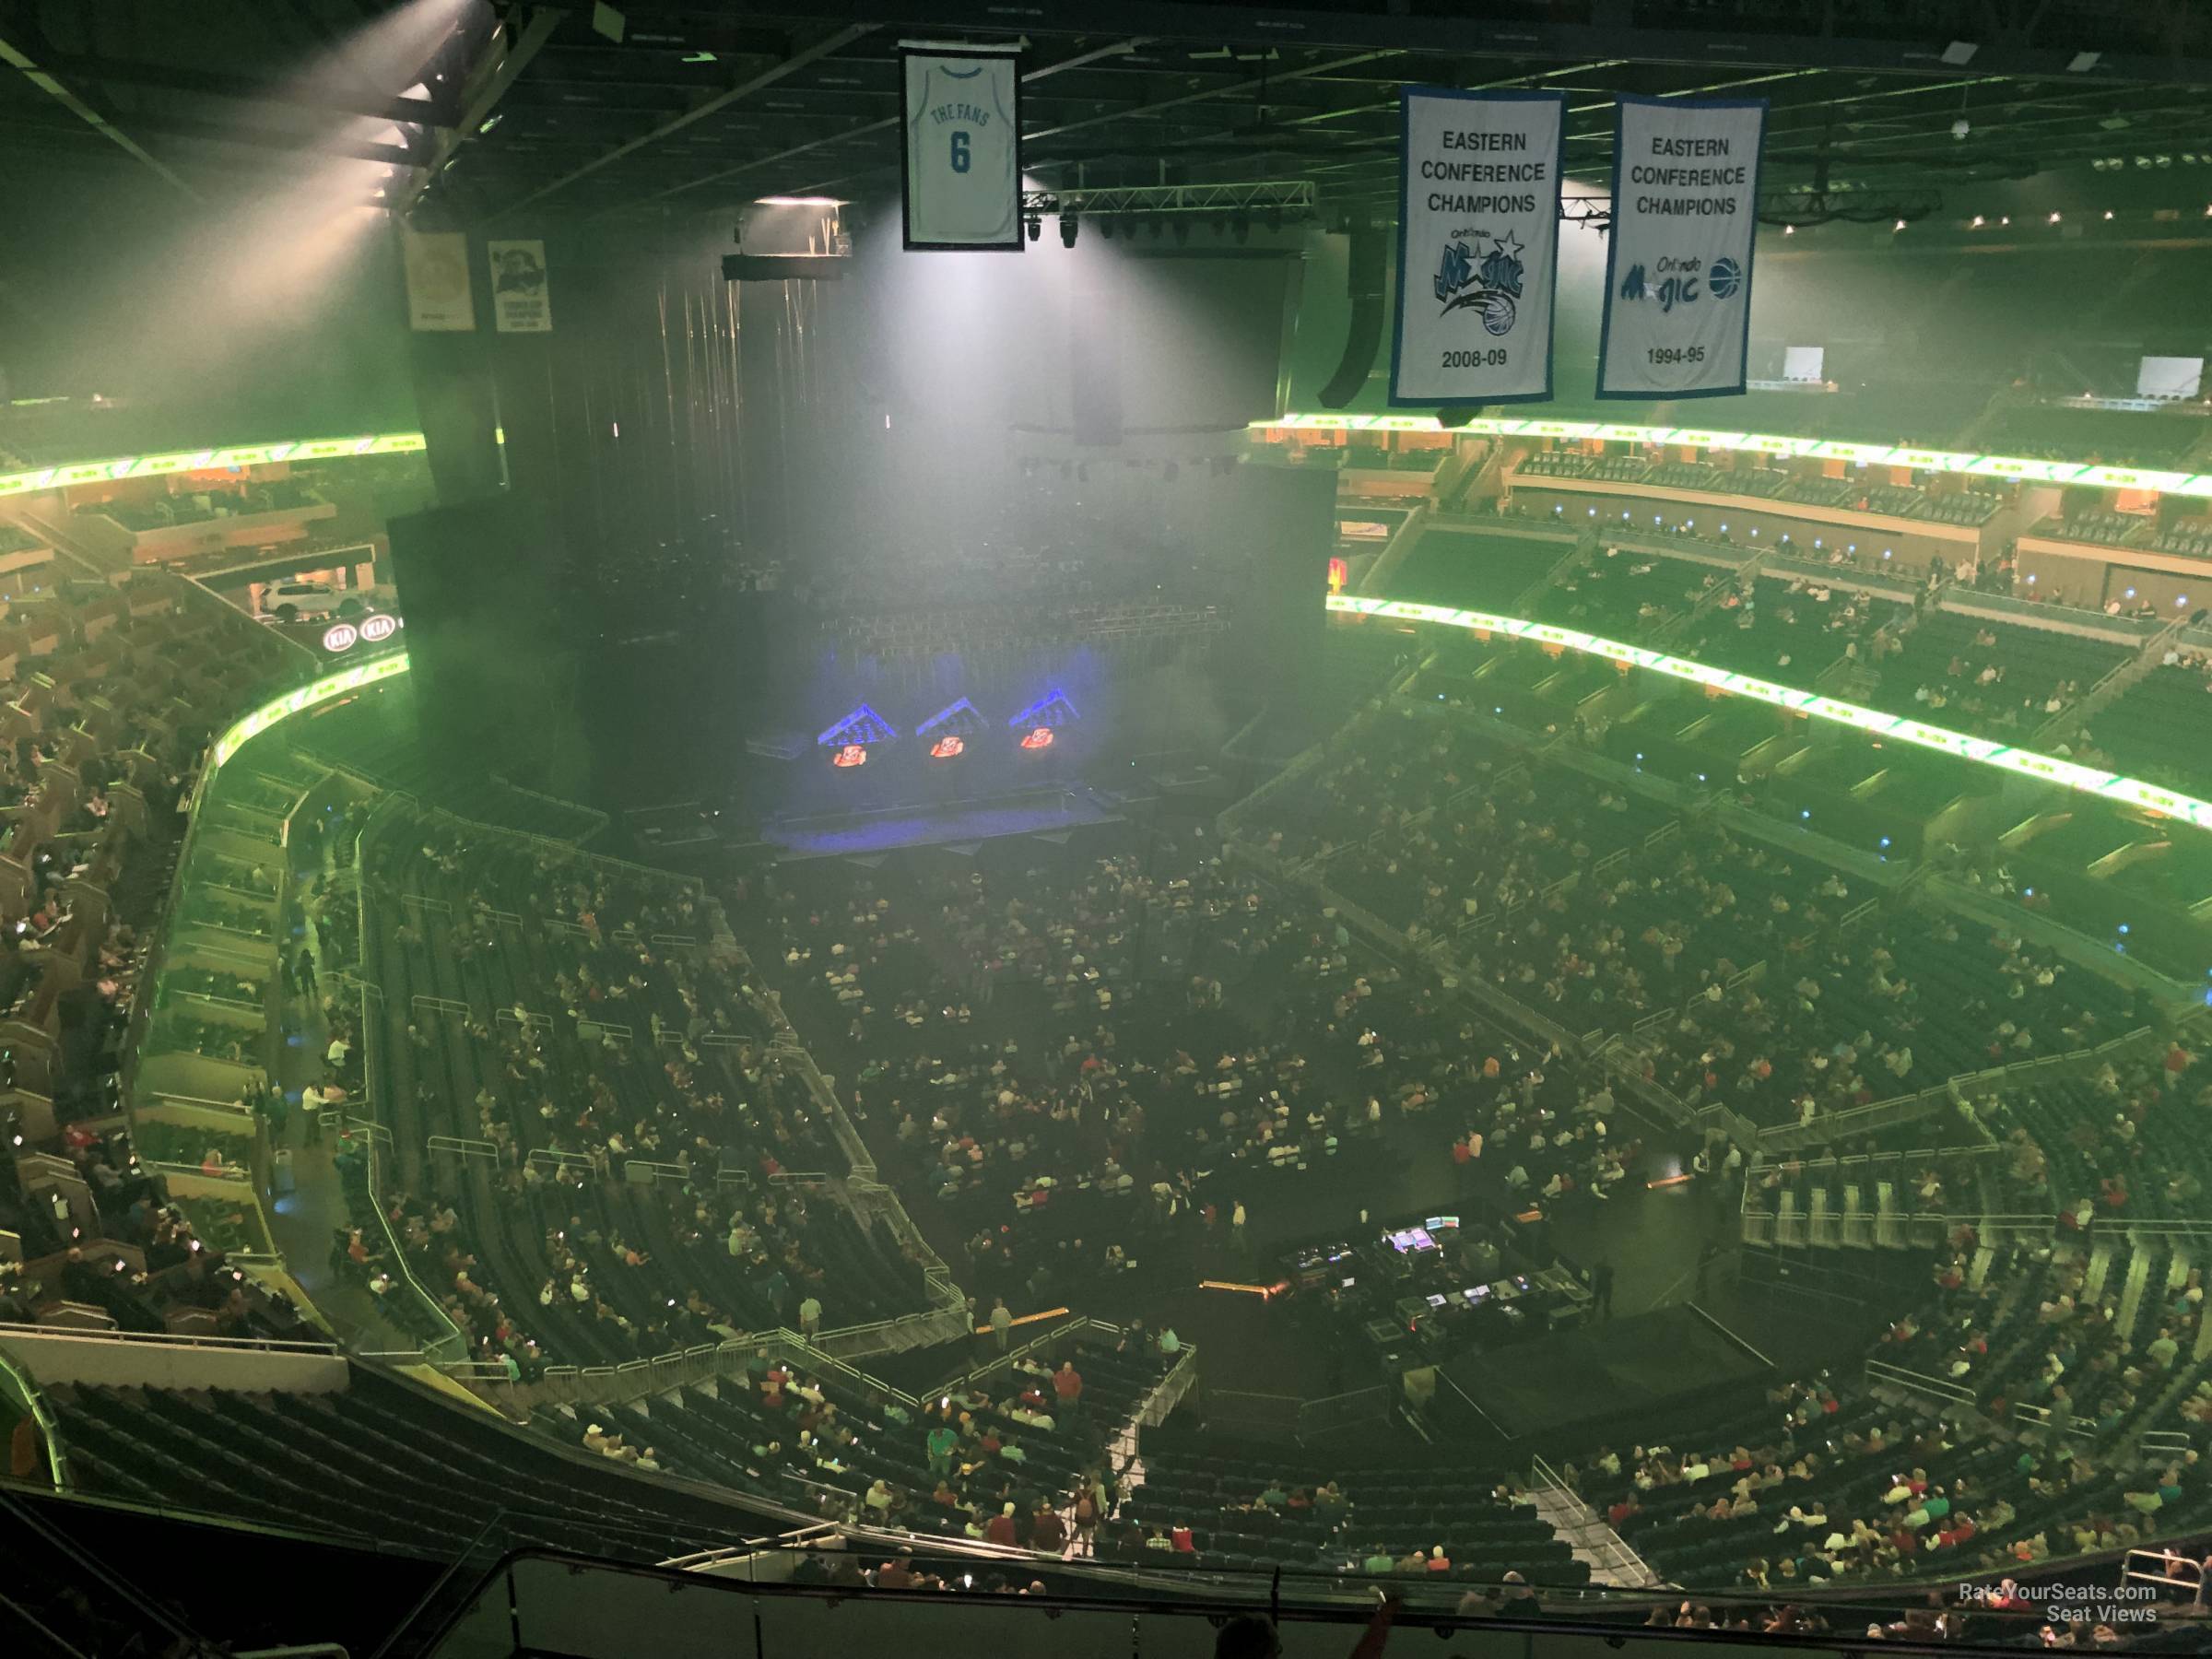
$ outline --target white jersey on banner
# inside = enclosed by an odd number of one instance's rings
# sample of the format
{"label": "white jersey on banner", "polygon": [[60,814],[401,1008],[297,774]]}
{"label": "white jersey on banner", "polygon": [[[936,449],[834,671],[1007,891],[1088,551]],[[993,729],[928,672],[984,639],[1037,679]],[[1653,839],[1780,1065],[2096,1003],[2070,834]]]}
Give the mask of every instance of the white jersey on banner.
{"label": "white jersey on banner", "polygon": [[1597,395],[1638,400],[1735,394],[1744,393],[1761,143],[1767,107],[1765,100],[1658,100],[1623,94],[1618,100],[1611,220]]}
{"label": "white jersey on banner", "polygon": [[1403,134],[1399,260],[1390,401],[1399,407],[1549,398],[1565,98],[1559,93],[1405,88],[1401,92]]}
{"label": "white jersey on banner", "polygon": [[1018,60],[1010,55],[963,57],[909,52],[904,58],[904,242],[908,249],[1021,249]]}

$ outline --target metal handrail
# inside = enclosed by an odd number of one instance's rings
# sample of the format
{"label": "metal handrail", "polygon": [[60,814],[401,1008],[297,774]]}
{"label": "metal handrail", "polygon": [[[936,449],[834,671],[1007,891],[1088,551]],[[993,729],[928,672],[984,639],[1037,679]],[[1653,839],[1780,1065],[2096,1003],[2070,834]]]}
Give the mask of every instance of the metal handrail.
{"label": "metal handrail", "polygon": [[135,1331],[117,1328],[86,1329],[10,1324],[0,1335],[6,1343],[90,1340],[156,1347],[215,1349],[341,1357],[339,1347],[333,1342],[287,1338],[235,1337],[171,1331]]}
{"label": "metal handrail", "polygon": [[0,1348],[0,1369],[13,1381],[27,1401],[44,1444],[49,1469],[56,1489],[67,1489],[70,1484],[65,1446],[61,1434],[59,1421],[34,1379],[14,1360],[5,1348]]}

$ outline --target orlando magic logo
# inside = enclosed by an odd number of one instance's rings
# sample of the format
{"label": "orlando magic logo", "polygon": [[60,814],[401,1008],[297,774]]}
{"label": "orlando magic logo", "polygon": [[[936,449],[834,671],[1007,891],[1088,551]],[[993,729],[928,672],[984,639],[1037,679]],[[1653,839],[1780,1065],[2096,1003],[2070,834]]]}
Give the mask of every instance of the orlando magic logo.
{"label": "orlando magic logo", "polygon": [[1474,253],[1465,240],[1444,245],[1433,288],[1441,307],[1441,315],[1461,308],[1476,308],[1488,334],[1503,336],[1514,326],[1524,282],[1523,247],[1509,233],[1494,240],[1490,250],[1477,265]]}

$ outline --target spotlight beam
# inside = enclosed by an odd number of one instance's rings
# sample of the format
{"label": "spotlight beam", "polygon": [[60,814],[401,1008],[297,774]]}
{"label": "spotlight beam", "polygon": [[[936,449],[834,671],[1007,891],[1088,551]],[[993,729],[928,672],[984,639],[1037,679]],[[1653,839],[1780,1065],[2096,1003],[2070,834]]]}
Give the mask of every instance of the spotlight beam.
{"label": "spotlight beam", "polygon": [[9,40],[0,36],[0,64],[19,71],[31,84],[45,92],[101,135],[129,154],[194,201],[206,201],[201,193],[151,154],[84,100],[63,84]]}

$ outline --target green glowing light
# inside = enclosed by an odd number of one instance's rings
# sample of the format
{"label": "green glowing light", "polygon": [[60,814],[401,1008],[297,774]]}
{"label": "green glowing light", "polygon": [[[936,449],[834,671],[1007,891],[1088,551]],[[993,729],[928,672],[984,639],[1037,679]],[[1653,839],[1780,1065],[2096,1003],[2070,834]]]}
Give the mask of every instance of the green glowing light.
{"label": "green glowing light", "polygon": [[2212,802],[2065,759],[1925,724],[1913,720],[1580,631],[1508,617],[1423,604],[1339,594],[1325,599],[1330,611],[1442,625],[1533,641],[1628,663],[1713,689],[1751,698],[1885,738],[1906,742],[1984,765],[2034,777],[2074,791],[2114,800],[2206,829],[2212,829]]}
{"label": "green glowing light", "polygon": [[427,444],[419,431],[371,434],[345,438],[300,440],[72,463],[0,476],[0,497],[79,485],[201,470],[226,470],[290,460],[306,460],[423,452]]}
{"label": "green glowing light", "polygon": [[2031,482],[2088,484],[2096,487],[2212,496],[2212,475],[2111,466],[2083,463],[1965,453],[1833,440],[1568,420],[1478,418],[1449,429],[1432,417],[1343,414],[1288,414],[1279,418],[1249,423],[1257,430],[1446,431],[1673,445],[1712,451],[1739,450],[1789,456],[1806,456]]}
{"label": "green glowing light", "polygon": [[404,650],[352,665],[303,686],[249,712],[215,741],[196,793],[203,794],[225,763],[245,744],[289,716],[374,683],[409,671],[410,663]]}

